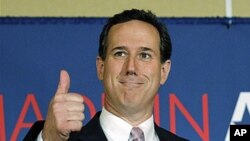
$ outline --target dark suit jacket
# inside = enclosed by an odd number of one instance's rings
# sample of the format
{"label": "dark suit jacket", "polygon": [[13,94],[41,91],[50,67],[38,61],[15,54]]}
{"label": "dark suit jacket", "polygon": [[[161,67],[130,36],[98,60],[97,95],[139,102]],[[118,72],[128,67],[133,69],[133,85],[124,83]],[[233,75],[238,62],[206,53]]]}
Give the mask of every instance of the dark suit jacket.
{"label": "dark suit jacket", "polygon": [[[72,132],[70,135],[69,141],[107,141],[107,139],[101,127],[99,120],[100,114],[102,112],[98,112],[79,132]],[[186,139],[179,137],[176,135],[160,127],[155,124],[155,130],[160,140],[161,141],[187,141]],[[26,136],[25,135],[24,141],[34,141],[36,140],[38,135],[43,128],[44,122],[45,121],[36,121],[29,131]]]}

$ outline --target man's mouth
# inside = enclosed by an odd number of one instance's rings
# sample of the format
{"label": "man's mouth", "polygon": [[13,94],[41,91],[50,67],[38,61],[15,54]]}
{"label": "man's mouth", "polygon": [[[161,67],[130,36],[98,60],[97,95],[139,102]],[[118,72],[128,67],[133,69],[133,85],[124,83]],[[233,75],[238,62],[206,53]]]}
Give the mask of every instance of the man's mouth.
{"label": "man's mouth", "polygon": [[124,86],[130,88],[138,88],[140,87],[145,83],[141,82],[127,81],[118,81]]}

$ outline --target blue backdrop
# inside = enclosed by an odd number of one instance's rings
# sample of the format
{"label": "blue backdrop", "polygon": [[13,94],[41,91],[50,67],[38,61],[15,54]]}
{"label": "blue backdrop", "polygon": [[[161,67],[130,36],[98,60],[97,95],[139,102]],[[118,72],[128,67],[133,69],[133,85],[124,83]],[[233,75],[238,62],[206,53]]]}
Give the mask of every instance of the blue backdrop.
{"label": "blue backdrop", "polygon": [[[156,100],[156,111],[157,123],[167,129],[191,140],[197,141],[204,140],[219,141],[226,140],[229,124],[250,124],[250,18],[236,18],[230,19],[222,18],[162,18],[161,20],[168,25],[173,44],[172,68],[168,81],[159,91],[159,101]],[[101,83],[97,78],[96,74],[95,61],[97,55],[99,35],[106,19],[101,18],[0,18],[0,140],[22,140],[31,124],[27,124],[46,117],[47,110],[49,101],[53,96],[57,87],[60,69],[65,69],[70,73],[71,79],[71,91],[81,93],[89,99],[89,103],[85,112],[86,116],[85,124],[90,118],[90,113],[101,109],[102,101],[101,96],[103,92]],[[94,108],[89,108],[92,101]],[[231,19],[233,24],[228,24]]]}

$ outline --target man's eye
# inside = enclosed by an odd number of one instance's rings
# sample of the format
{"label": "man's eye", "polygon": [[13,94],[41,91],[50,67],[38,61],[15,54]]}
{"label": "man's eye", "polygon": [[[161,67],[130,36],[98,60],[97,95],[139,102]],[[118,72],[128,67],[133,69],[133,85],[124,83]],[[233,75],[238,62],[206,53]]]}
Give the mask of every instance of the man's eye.
{"label": "man's eye", "polygon": [[140,54],[140,58],[143,59],[151,59],[152,57],[152,55],[148,53],[143,52],[141,53]]}
{"label": "man's eye", "polygon": [[114,53],[114,56],[117,57],[125,57],[127,55],[126,52],[122,51],[118,51]]}

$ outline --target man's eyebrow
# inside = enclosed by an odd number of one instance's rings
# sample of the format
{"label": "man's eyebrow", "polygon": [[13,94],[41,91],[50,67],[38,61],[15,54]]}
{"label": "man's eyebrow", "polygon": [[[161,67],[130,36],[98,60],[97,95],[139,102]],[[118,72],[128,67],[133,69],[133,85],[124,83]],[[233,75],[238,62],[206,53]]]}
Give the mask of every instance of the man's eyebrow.
{"label": "man's eyebrow", "polygon": [[116,50],[125,50],[126,47],[124,46],[116,46],[118,47],[114,47],[111,51],[112,52]]}
{"label": "man's eyebrow", "polygon": [[147,51],[154,52],[151,48],[147,47],[140,47],[140,50],[143,51]]}
{"label": "man's eyebrow", "polygon": [[154,54],[158,54],[155,52],[156,51],[151,48],[147,47],[142,47],[141,46],[140,51],[150,52]]}
{"label": "man's eyebrow", "polygon": [[[141,47],[140,46],[139,51],[147,51],[155,53],[156,52],[152,49],[148,47]],[[118,47],[114,47],[111,51],[112,52],[116,50],[126,50],[126,47],[124,46],[116,46]]]}

